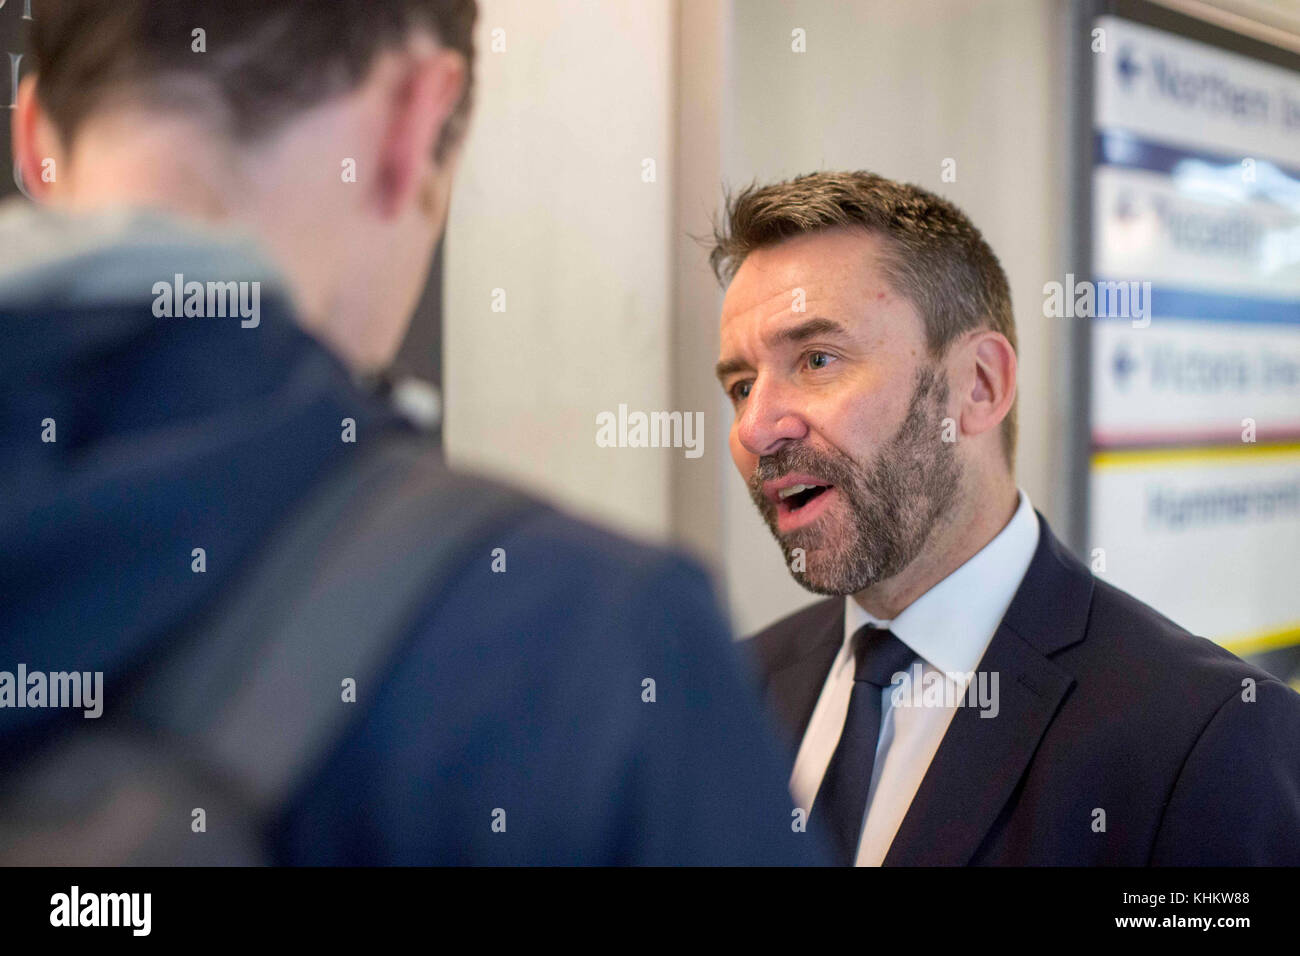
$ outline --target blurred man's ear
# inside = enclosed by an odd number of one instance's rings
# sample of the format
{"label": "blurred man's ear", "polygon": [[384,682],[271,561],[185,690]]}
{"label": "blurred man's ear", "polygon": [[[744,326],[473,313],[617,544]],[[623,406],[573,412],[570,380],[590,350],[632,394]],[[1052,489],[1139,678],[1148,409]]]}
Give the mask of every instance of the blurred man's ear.
{"label": "blurred man's ear", "polygon": [[412,203],[418,202],[433,163],[432,158],[444,128],[459,102],[467,80],[466,60],[461,53],[443,48],[433,48],[405,60],[388,97],[387,121],[379,153],[378,208],[384,217],[396,217]]}
{"label": "blurred man's ear", "polygon": [[52,192],[65,164],[65,157],[60,140],[39,102],[36,76],[28,75],[21,80],[11,120],[11,138],[13,145],[13,159],[24,188],[30,197],[38,201],[46,201]]}

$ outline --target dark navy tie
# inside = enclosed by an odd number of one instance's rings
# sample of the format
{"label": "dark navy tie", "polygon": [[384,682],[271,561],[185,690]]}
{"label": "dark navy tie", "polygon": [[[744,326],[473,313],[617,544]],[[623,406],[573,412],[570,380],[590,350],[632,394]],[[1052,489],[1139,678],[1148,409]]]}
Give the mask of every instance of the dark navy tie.
{"label": "dark navy tie", "polygon": [[905,670],[917,655],[888,630],[867,625],[854,634],[855,676],[845,723],[837,746],[818,790],[812,810],[830,839],[839,863],[854,865],[867,804],[876,750],[881,728],[881,702],[883,689],[890,685],[893,674]]}

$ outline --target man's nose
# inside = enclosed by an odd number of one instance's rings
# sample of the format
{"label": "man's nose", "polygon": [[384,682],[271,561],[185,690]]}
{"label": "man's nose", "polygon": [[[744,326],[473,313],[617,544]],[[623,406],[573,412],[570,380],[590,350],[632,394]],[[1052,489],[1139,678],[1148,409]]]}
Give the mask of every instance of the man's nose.
{"label": "man's nose", "polygon": [[755,382],[745,402],[737,427],[737,436],[744,447],[752,454],[760,457],[772,454],[789,442],[804,439],[808,430],[794,392],[774,382]]}

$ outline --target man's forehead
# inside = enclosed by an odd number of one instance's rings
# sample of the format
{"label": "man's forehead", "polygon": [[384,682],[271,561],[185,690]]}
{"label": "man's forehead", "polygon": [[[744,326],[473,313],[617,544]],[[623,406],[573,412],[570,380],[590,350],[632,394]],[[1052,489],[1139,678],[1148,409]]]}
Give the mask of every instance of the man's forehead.
{"label": "man's forehead", "polygon": [[722,312],[723,326],[735,317],[766,318],[787,311],[803,311],[811,301],[831,305],[838,299],[859,299],[863,296],[889,292],[878,262],[878,237],[861,230],[835,229],[790,238],[778,244],[753,250],[742,262],[726,292]]}

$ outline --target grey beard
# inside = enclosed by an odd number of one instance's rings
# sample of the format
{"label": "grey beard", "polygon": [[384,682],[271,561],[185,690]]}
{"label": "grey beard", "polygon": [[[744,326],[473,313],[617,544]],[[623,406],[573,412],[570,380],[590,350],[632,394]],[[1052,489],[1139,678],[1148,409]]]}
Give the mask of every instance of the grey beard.
{"label": "grey beard", "polygon": [[[834,447],[825,450],[793,444],[760,459],[749,484],[751,496],[782,549],[793,577],[801,586],[817,594],[849,595],[898,574],[916,558],[936,526],[943,520],[956,500],[962,474],[953,443],[941,441],[942,421],[948,397],[947,383],[932,367],[919,369],[907,414],[897,433],[880,449],[869,466],[861,465]],[[828,526],[834,515],[828,511],[821,522],[783,535],[777,532],[776,508],[762,493],[762,483],[786,474],[807,471],[833,484],[848,512],[839,528]],[[803,552],[804,571],[794,570],[797,549]]]}

